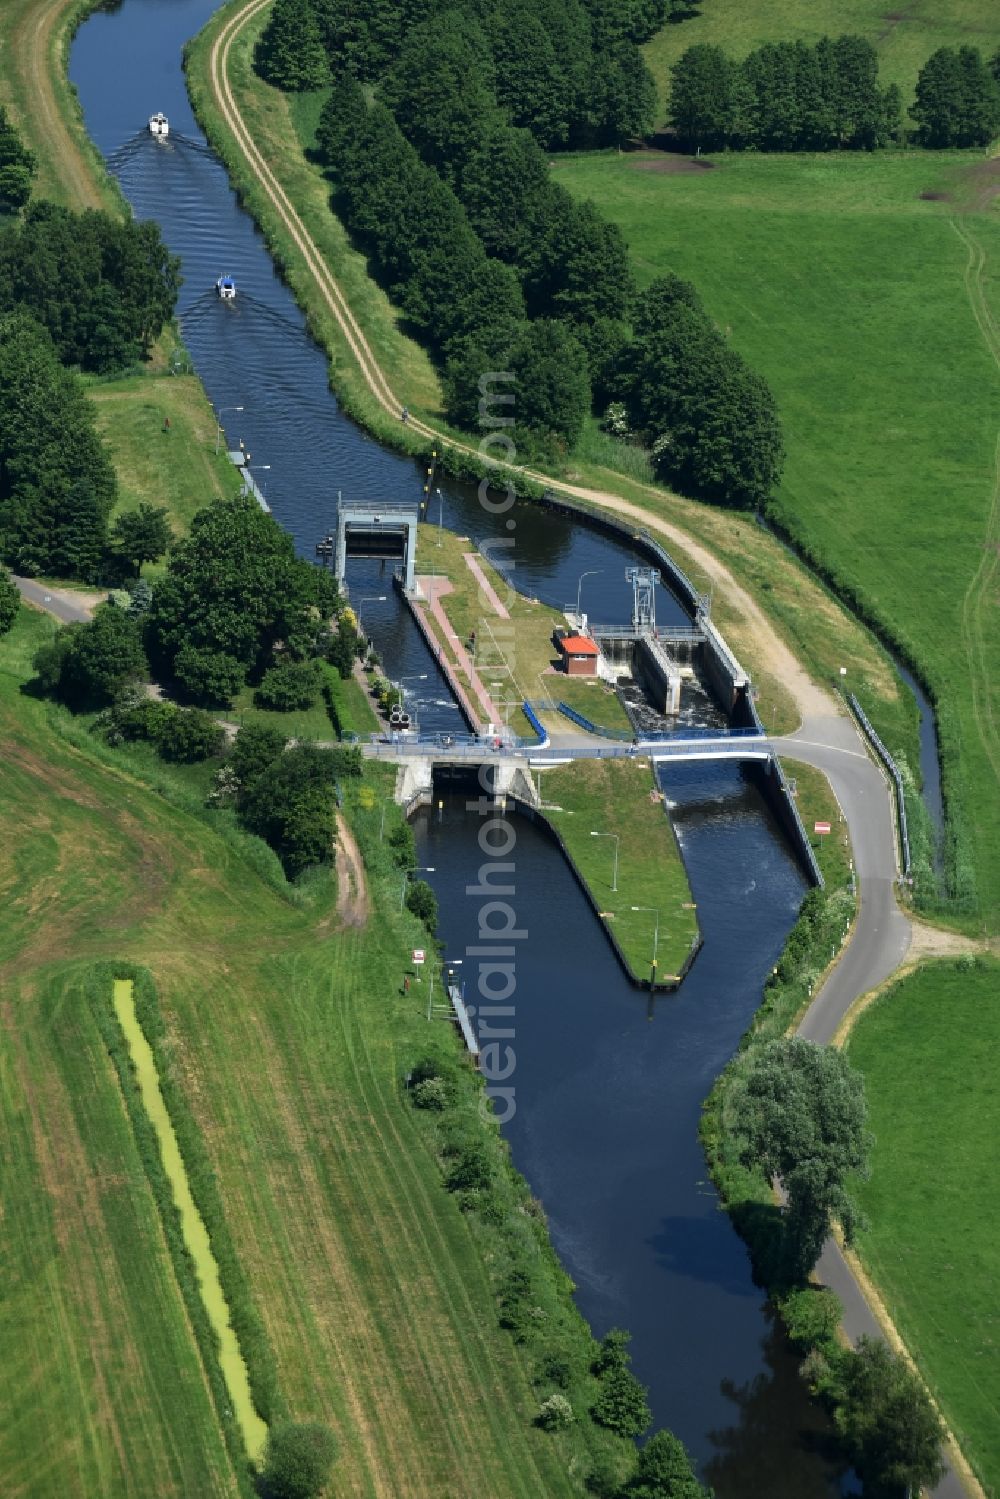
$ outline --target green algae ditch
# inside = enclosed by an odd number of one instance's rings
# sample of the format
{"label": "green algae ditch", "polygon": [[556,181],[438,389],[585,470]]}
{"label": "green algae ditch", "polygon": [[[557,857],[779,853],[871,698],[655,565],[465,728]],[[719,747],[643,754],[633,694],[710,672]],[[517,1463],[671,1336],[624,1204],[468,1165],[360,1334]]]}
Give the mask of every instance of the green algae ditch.
{"label": "green algae ditch", "polygon": [[193,1200],[181,1152],[160,1087],[154,1055],[136,1015],[132,979],[117,979],[113,987],[114,1008],[127,1043],[144,1107],[156,1134],[164,1167],[180,1217],[184,1244],[193,1264],[203,1304],[218,1342],[218,1358],[234,1414],[242,1432],[246,1451],[253,1461],[261,1459],[268,1431],[253,1405],[247,1369],[232,1324],[206,1227]]}

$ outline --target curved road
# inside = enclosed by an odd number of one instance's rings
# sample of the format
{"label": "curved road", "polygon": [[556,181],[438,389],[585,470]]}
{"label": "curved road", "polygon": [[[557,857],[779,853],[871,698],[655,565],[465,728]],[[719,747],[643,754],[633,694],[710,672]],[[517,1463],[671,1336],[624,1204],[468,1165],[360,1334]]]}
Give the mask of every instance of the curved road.
{"label": "curved road", "polygon": [[[854,1001],[889,978],[905,958],[911,939],[911,924],[896,904],[897,846],[889,785],[870,756],[852,719],[842,716],[809,715],[795,734],[772,741],[778,753],[818,767],[831,783],[848,826],[859,888],[858,910],[852,938],[797,1027],[800,1037],[829,1045]],[[863,1335],[883,1339],[884,1333],[837,1242],[829,1238],[816,1268],[817,1278],[835,1292],[843,1308],[843,1329],[853,1344]],[[934,1499],[967,1499],[970,1492],[945,1452],[946,1472],[933,1491]]]}

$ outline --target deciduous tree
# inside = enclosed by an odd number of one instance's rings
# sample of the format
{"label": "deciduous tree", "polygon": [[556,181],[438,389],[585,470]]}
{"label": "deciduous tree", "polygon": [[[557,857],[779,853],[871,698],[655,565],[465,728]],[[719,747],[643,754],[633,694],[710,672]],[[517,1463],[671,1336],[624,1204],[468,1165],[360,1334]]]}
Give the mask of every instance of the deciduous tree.
{"label": "deciduous tree", "polygon": [[137,572],[143,563],[158,561],[167,550],[172,535],[166,509],[142,501],[135,510],[123,512],[117,519],[112,529],[112,544],[115,551],[133,571]]}
{"label": "deciduous tree", "polygon": [[107,518],[116,494],[115,475],[105,448],[95,428],[92,409],[76,376],[61,368],[50,338],[32,317],[19,313],[0,317],[0,546],[3,558],[21,572],[92,579],[107,544]]}
{"label": "deciduous tree", "polygon": [[662,1430],[654,1434],[639,1453],[635,1468],[621,1492],[624,1499],[712,1499],[711,1493],[699,1484],[693,1472],[688,1454],[680,1440],[669,1431]]}
{"label": "deciduous tree", "polygon": [[923,1384],[901,1357],[891,1351],[883,1341],[862,1337],[855,1350],[845,1353],[838,1366],[839,1389],[836,1393],[835,1420],[848,1451],[864,1481],[866,1493],[884,1499],[932,1488],[944,1474],[941,1452],[944,1430]]}
{"label": "deciduous tree", "polygon": [[0,637],[10,631],[17,617],[20,606],[20,594],[8,571],[0,565]]}
{"label": "deciduous tree", "polygon": [[863,1080],[840,1051],[796,1038],[775,1040],[749,1049],[738,1062],[726,1104],[729,1129],[739,1142],[743,1162],[781,1180],[787,1196],[788,1271],[792,1279],[804,1279],[815,1263],[834,1216],[840,1219],[849,1237],[856,1214],[845,1187],[850,1174],[866,1170],[869,1143]]}
{"label": "deciduous tree", "polygon": [[327,1428],[318,1423],[287,1423],[272,1428],[268,1437],[263,1476],[266,1492],[270,1499],[316,1499],[326,1484],[337,1453],[336,1440]]}
{"label": "deciduous tree", "polygon": [[74,709],[81,710],[102,707],[112,702],[120,693],[146,677],[148,669],[138,628],[125,611],[112,604],[99,606],[90,623],[69,626],[62,630],[53,642],[40,650],[35,657],[35,669],[43,689],[55,694]]}

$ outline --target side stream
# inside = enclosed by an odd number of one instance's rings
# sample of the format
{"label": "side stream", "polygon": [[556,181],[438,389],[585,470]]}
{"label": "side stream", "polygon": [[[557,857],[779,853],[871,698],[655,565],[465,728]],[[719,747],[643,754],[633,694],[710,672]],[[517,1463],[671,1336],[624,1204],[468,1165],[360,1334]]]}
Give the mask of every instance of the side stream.
{"label": "side stream", "polygon": [[127,1043],[144,1107],[156,1133],[164,1167],[180,1217],[184,1243],[194,1265],[202,1300],[219,1345],[218,1358],[235,1416],[239,1424],[248,1455],[255,1462],[262,1457],[268,1431],[253,1405],[247,1369],[238,1345],[206,1227],[193,1200],[182,1155],[160,1087],[155,1058],[136,1015],[132,979],[114,981],[112,1002]]}

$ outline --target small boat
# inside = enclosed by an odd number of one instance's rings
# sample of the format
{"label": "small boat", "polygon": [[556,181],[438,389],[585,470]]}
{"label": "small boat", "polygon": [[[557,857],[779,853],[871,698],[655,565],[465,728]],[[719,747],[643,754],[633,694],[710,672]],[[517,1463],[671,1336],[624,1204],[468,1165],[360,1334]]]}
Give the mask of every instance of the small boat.
{"label": "small boat", "polygon": [[161,112],[153,114],[150,118],[148,127],[150,134],[157,137],[165,139],[169,134],[169,123],[167,117]]}
{"label": "small boat", "polygon": [[234,300],[236,297],[236,288],[234,279],[230,276],[226,275],[219,278],[216,284],[217,293],[220,298],[224,300]]}

